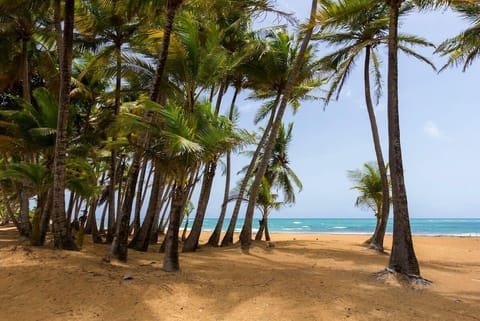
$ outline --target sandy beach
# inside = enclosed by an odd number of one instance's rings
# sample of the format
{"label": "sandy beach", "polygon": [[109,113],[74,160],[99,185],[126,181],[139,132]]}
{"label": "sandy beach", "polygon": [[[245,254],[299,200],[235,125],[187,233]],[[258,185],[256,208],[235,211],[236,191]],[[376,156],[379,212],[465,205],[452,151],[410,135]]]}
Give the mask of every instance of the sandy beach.
{"label": "sandy beach", "polygon": [[[181,273],[166,273],[161,270],[163,256],[157,252],[158,246],[153,246],[148,253],[129,251],[129,263],[116,262],[106,263],[101,259],[108,249],[107,245],[92,244],[87,236],[82,252],[55,251],[49,247],[37,248],[17,241],[15,228],[0,228],[0,303],[0,321],[29,321],[102,320],[106,321],[181,320],[480,320],[480,237],[415,237],[414,242],[423,277],[433,281],[432,286],[411,288],[392,278],[380,280],[373,274],[383,269],[388,261],[388,255],[378,254],[362,246],[365,235],[273,234],[274,247],[268,247],[265,242],[256,242],[248,254],[241,251],[240,247],[218,248],[203,247],[195,253],[181,254]],[[391,240],[388,236],[385,243],[390,248]],[[202,234],[204,241],[208,234]]]}

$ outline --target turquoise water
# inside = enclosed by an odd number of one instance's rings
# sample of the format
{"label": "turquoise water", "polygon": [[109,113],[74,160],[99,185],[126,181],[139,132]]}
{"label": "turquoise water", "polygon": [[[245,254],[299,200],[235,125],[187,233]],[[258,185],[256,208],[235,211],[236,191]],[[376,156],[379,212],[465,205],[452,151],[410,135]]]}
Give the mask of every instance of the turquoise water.
{"label": "turquoise water", "polygon": [[[271,232],[282,233],[302,233],[335,234],[369,234],[373,232],[375,227],[376,219],[346,219],[302,218],[269,218],[269,227]],[[416,235],[446,235],[469,236],[480,236],[480,219],[425,219],[411,219],[411,225],[412,233]],[[217,221],[217,218],[206,218],[204,222],[204,230],[214,230]],[[236,230],[239,232],[243,224],[243,219],[237,221]],[[392,233],[392,223],[390,219],[387,229],[387,233]],[[258,220],[254,220],[254,227],[255,231],[258,227]],[[229,222],[228,219],[224,225],[223,231],[227,229]]]}

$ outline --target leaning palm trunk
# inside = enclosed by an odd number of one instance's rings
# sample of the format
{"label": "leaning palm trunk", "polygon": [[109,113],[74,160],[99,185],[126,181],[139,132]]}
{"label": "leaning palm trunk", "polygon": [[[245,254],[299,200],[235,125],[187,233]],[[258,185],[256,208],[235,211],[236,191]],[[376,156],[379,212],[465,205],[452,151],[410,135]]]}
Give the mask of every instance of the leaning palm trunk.
{"label": "leaning palm trunk", "polygon": [[271,111],[271,114],[266,127],[254,153],[251,160],[241,184],[236,200],[235,205],[228,228],[226,233],[222,241],[221,246],[228,246],[233,244],[233,237],[237,219],[240,209],[240,207],[250,179],[255,169],[256,163],[264,145],[268,138],[273,125],[276,113],[276,109],[280,100],[282,94],[282,90],[279,90]]}
{"label": "leaning palm trunk", "polygon": [[59,104],[54,157],[53,199],[52,216],[54,231],[54,247],[62,249],[76,250],[77,248],[71,237],[70,229],[68,229],[65,211],[65,177],[67,141],[68,111],[69,107],[70,97],[71,70],[73,53],[74,1],[75,0],[65,0],[65,5],[64,26],[62,44],[62,51],[60,67],[60,83]]}
{"label": "leaning palm trunk", "polygon": [[203,181],[201,190],[198,202],[197,210],[193,224],[190,233],[186,239],[182,250],[184,252],[192,252],[197,249],[202,228],[205,215],[209,200],[214,178],[217,165],[217,160],[214,160],[205,165],[203,177]]}
{"label": "leaning palm trunk", "polygon": [[[221,212],[217,221],[215,228],[208,241],[208,244],[212,246],[218,246],[225,217],[227,208],[229,195],[230,191],[231,169],[231,153],[229,149],[226,155],[226,173],[224,195],[223,201],[222,203]],[[229,113],[229,119],[232,120],[233,118],[234,108],[236,100],[241,89],[241,86],[236,86],[234,94],[232,100]]]}
{"label": "leaning palm trunk", "polygon": [[382,188],[382,199],[381,212],[376,215],[378,215],[377,224],[374,235],[371,237],[369,247],[383,253],[383,242],[387,223],[389,214],[390,201],[388,180],[387,173],[380,142],[377,124],[370,91],[370,61],[371,47],[367,45],[365,55],[364,77],[365,89],[365,97],[367,109],[369,117],[375,152],[381,180]]}
{"label": "leaning palm trunk", "polygon": [[134,220],[133,221],[130,228],[130,234],[134,233],[135,235],[140,230],[141,224],[141,218],[140,220],[141,210],[144,202],[145,196],[149,183],[150,178],[153,171],[154,166],[152,165],[149,172],[148,177],[145,182],[146,170],[149,160],[145,159],[142,164],[140,175],[136,197]]}
{"label": "leaning palm trunk", "polygon": [[[84,231],[85,234],[92,234],[94,229],[95,229],[98,234],[98,231],[96,219],[96,212],[98,205],[99,201],[99,197],[97,195],[91,202],[88,216],[86,221],[86,225]],[[99,186],[103,186],[105,178],[105,172],[104,172],[101,177],[100,181]]]}
{"label": "leaning palm trunk", "polygon": [[135,195],[135,190],[140,168],[140,153],[137,153],[131,165],[125,195],[125,199],[119,216],[115,236],[111,248],[111,255],[115,256],[121,261],[126,261],[127,259],[129,227],[129,224],[132,211],[133,202]]}
{"label": "leaning palm trunk", "polygon": [[170,205],[172,194],[173,187],[173,183],[171,181],[168,185],[163,197],[160,207],[162,211],[160,218],[160,211],[156,216],[154,223],[154,229],[155,229],[151,235],[150,240],[150,244],[155,244],[158,240],[158,234],[165,235],[165,229],[168,223],[168,217],[166,217],[166,214]]}
{"label": "leaning palm trunk", "polygon": [[388,124],[390,152],[389,152],[391,180],[392,184],[392,194],[394,214],[393,231],[393,239],[392,250],[388,266],[389,269],[408,276],[420,276],[420,271],[417,259],[414,251],[410,227],[408,210],[407,197],[405,188],[403,170],[400,137],[398,102],[398,76],[397,37],[399,8],[402,1],[396,1],[392,0],[390,3],[390,19],[388,49]]}
{"label": "leaning palm trunk", "polygon": [[[132,161],[125,193],[125,198],[117,225],[116,235],[112,244],[111,250],[111,254],[118,257],[119,260],[126,261],[127,257],[129,224],[134,196],[138,178],[143,145],[149,140],[146,133],[138,139],[139,146],[135,153]],[[167,2],[167,22],[164,29],[164,33],[162,41],[162,46],[152,87],[150,98],[153,102],[158,102],[160,94],[160,87],[164,72],[170,40],[170,36],[173,29],[174,19],[178,8],[181,4],[183,0],[172,0]],[[147,112],[145,116],[146,121],[151,121],[152,116],[151,112]]]}
{"label": "leaning palm trunk", "polygon": [[154,227],[154,221],[155,217],[159,211],[161,199],[165,185],[165,175],[156,165],[153,183],[151,191],[150,199],[146,214],[143,223],[138,231],[136,231],[134,237],[128,246],[139,251],[147,251],[148,247],[150,243],[150,236]]}
{"label": "leaning palm trunk", "polygon": [[264,149],[264,155],[258,169],[253,183],[250,190],[250,195],[244,222],[240,236],[242,247],[249,248],[251,244],[253,218],[254,210],[262,179],[265,174],[272,152],[282,121],[291,94],[298,74],[301,66],[303,62],[305,53],[308,47],[313,31],[313,26],[315,21],[315,17],[317,5],[317,0],[312,0],[310,19],[310,27],[306,32],[302,41],[301,46],[293,67],[288,78],[287,83],[284,89],[282,100],[276,117],[273,126],[269,135],[267,144]]}

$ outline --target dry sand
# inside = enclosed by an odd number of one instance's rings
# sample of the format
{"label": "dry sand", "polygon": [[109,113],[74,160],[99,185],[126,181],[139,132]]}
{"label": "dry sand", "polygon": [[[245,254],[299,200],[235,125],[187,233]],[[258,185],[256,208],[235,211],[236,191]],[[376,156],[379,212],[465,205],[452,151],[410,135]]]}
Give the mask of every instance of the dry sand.
{"label": "dry sand", "polygon": [[[148,253],[129,251],[129,263],[105,263],[100,258],[107,253],[107,246],[93,244],[87,239],[81,252],[72,252],[33,247],[17,241],[15,229],[1,228],[0,233],[0,321],[59,321],[82,320],[122,321],[167,320],[393,320],[480,320],[480,238],[442,237],[415,237],[414,241],[423,276],[434,281],[432,285],[415,289],[402,285],[393,278],[381,282],[373,274],[385,268],[389,256],[375,253],[362,246],[365,236],[351,235],[325,235],[273,234],[275,247],[269,249],[264,242],[257,242],[247,255],[239,247],[221,248],[202,247],[197,253],[181,254],[181,273],[166,273],[161,270],[162,255],[156,252],[158,246],[153,247]],[[132,276],[131,280],[122,280],[125,275]],[[391,239],[387,237],[385,244],[391,244]]]}

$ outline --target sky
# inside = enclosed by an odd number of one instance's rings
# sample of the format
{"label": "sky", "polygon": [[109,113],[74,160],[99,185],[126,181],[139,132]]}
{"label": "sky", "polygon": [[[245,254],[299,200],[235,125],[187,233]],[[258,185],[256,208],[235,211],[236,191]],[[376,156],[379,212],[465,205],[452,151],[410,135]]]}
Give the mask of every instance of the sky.
{"label": "sky", "polygon": [[[480,110],[478,104],[480,93],[479,85],[480,61],[476,62],[465,72],[458,68],[449,68],[438,75],[431,67],[399,53],[399,99],[401,138],[405,179],[410,218],[480,218],[479,205],[480,201],[479,192],[480,172],[477,168],[480,158]],[[364,218],[373,217],[373,212],[353,206],[357,195],[346,175],[348,170],[361,168],[363,163],[376,160],[374,152],[367,112],[364,103],[361,57],[349,78],[338,101],[330,103],[325,109],[322,101],[304,102],[296,114],[286,113],[285,122],[294,122],[293,139],[289,151],[291,165],[303,183],[303,190],[297,194],[296,204],[272,213],[271,217]],[[468,23],[452,12],[444,11],[413,13],[401,20],[400,32],[421,36],[436,44],[457,34],[468,27]],[[294,13],[300,21],[305,21],[310,9],[311,0],[277,0],[278,9]],[[375,109],[385,158],[388,159],[386,97],[386,90],[383,99]],[[206,217],[217,217],[223,195],[224,176],[217,175]],[[240,125],[254,130],[252,122],[257,103],[242,99],[238,104],[241,115]],[[447,59],[434,56],[430,49],[422,52],[440,68]],[[238,156],[234,161],[234,173],[248,162]],[[386,50],[382,51],[383,62],[384,88],[386,89]],[[326,55],[332,49],[319,47],[318,56]],[[237,182],[242,177],[236,176],[232,181]],[[268,19],[261,23],[268,24]]]}

